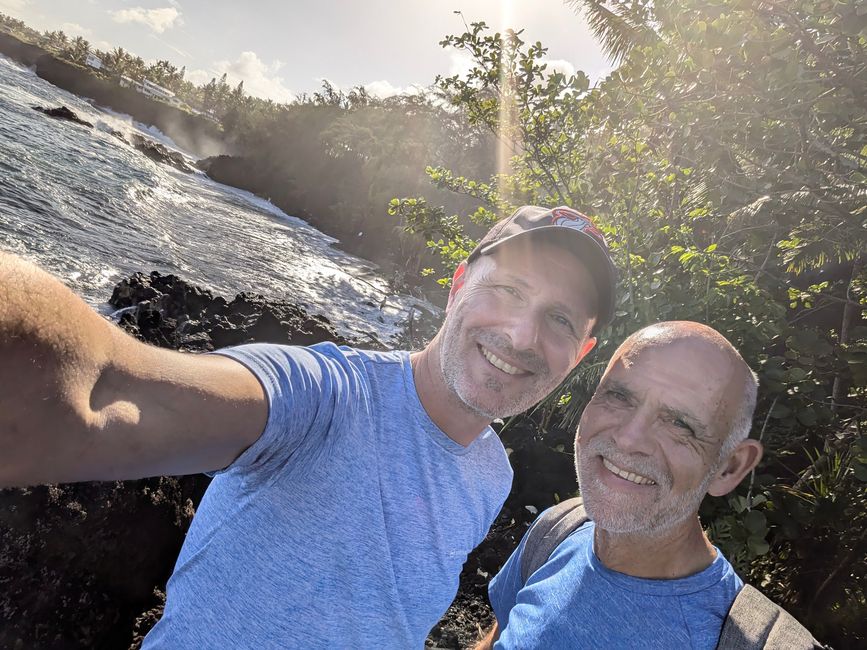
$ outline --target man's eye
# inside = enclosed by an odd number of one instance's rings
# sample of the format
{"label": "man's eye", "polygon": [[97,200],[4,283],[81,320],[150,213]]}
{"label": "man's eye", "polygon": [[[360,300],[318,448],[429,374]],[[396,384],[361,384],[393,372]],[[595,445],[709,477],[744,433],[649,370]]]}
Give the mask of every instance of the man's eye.
{"label": "man's eye", "polygon": [[555,322],[571,331],[575,330],[574,329],[570,320],[564,316],[555,313],[552,317]]}
{"label": "man's eye", "polygon": [[517,290],[513,287],[506,285],[499,285],[497,288],[501,291],[510,295],[515,296],[519,295]]}
{"label": "man's eye", "polygon": [[609,389],[606,394],[613,399],[620,402],[627,402],[628,400],[626,395],[620,391]]}
{"label": "man's eye", "polygon": [[689,424],[684,421],[680,419],[674,419],[673,424],[677,427],[683,429],[691,433],[694,433],[692,428]]}

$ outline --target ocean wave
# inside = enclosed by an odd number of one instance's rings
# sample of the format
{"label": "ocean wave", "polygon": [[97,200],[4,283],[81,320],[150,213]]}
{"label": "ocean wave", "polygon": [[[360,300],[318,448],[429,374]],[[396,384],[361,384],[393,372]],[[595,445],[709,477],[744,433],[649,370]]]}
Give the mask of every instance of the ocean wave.
{"label": "ocean wave", "polygon": [[[111,135],[118,131],[127,138],[135,133],[182,153],[170,137],[121,113],[103,110],[0,58],[0,112],[5,116],[0,131],[0,157],[4,161],[0,184],[0,247],[18,252],[50,270],[103,314],[113,284],[136,271],[180,274],[187,280],[230,298],[240,291],[251,291],[295,302],[328,317],[344,336],[371,334],[386,342],[399,334],[418,300],[393,294],[375,266],[331,246],[339,240],[323,234],[304,221],[283,211],[266,199],[197,174],[186,174],[152,161]],[[92,130],[50,119],[31,109],[32,105],[66,106],[97,127]]]}

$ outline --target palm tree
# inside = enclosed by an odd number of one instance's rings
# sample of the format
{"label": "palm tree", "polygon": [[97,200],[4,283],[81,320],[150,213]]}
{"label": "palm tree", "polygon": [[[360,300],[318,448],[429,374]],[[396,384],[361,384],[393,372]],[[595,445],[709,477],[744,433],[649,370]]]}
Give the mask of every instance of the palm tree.
{"label": "palm tree", "polygon": [[104,61],[105,66],[115,74],[119,76],[124,74],[129,66],[131,56],[121,47],[115,47],[112,51],[108,53]]}
{"label": "palm tree", "polygon": [[43,35],[50,48],[58,52],[63,52],[66,48],[68,44],[68,38],[62,30],[54,31],[53,32],[45,31]]}
{"label": "palm tree", "polygon": [[79,63],[84,63],[90,51],[90,45],[88,41],[80,36],[76,36],[70,43],[66,51],[67,56],[72,60]]}
{"label": "palm tree", "polygon": [[604,52],[616,63],[621,59],[635,46],[649,45],[657,41],[658,37],[652,26],[653,22],[653,3],[649,0],[566,0],[566,4],[578,12],[583,12],[587,19],[590,27],[596,37],[601,42]]}
{"label": "palm tree", "polygon": [[168,87],[177,74],[177,69],[168,60],[159,60],[148,66],[145,71],[146,75],[150,80],[159,85],[164,87]]}

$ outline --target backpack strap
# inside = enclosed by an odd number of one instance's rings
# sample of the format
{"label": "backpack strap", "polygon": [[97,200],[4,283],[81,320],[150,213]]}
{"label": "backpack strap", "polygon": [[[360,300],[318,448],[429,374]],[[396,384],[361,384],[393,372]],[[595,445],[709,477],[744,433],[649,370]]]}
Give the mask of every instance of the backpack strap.
{"label": "backpack strap", "polygon": [[521,558],[521,574],[523,584],[540,567],[546,562],[555,548],[575,530],[589,520],[580,497],[575,497],[561,502],[543,512],[534,522],[528,531]]}
{"label": "backpack strap", "polygon": [[752,586],[745,584],[733,602],[723,626],[717,648],[719,650],[809,650],[825,648],[791,615]]}

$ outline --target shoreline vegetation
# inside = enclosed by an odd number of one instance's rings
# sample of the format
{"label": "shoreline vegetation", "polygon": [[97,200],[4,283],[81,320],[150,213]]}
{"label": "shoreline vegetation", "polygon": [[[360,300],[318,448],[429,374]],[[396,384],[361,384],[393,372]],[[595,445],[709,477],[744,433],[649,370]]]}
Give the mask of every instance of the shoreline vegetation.
{"label": "shoreline vegetation", "polygon": [[[69,39],[61,32],[38,33],[21,22],[0,13],[0,52],[54,85],[159,129],[184,149],[202,158],[199,165],[213,180],[254,193],[292,216],[300,217],[324,233],[338,239],[340,248],[378,264],[397,290],[412,292],[424,291],[436,302],[443,302],[441,288],[421,271],[438,264],[423,235],[407,231],[407,223],[389,214],[389,201],[400,192],[433,194],[434,199],[456,211],[469,210],[475,201],[431,186],[426,169],[427,165],[462,164],[470,174],[493,174],[493,141],[476,130],[466,130],[463,119],[449,111],[428,92],[378,99],[359,87],[344,91],[324,82],[322,91],[300,97],[291,104],[279,104],[247,95],[241,83],[231,88],[224,76],[197,87],[184,79],[185,71],[164,60],[149,64],[118,47],[110,52],[93,51],[84,38]],[[143,94],[122,84],[147,80],[175,94],[177,106]],[[100,70],[84,64],[89,54],[98,57],[102,64]]]}
{"label": "shoreline vegetation", "polygon": [[[569,205],[593,217],[605,233],[621,273],[616,317],[589,358],[550,399],[500,428],[516,473],[512,493],[488,538],[466,564],[457,600],[428,643],[441,648],[468,647],[491,619],[484,587],[517,543],[535,513],[576,493],[571,451],[574,428],[613,350],[633,331],[660,319],[703,321],[725,335],[758,373],[761,388],[752,433],[767,449],[756,471],[728,496],[705,499],[699,514],[709,535],[743,578],[790,611],[820,640],[842,649],[867,644],[867,95],[867,15],[857,3],[840,1],[700,0],[601,3],[575,0],[618,67],[594,86],[583,73],[565,74],[549,68],[546,49],[511,29],[497,34],[479,22],[440,44],[466,53],[474,64],[464,74],[438,77],[423,91],[384,99],[330,86],[286,105],[255,98],[223,78],[196,87],[167,60],[148,63],[118,48],[106,53],[99,74],[83,67],[89,44],[55,32],[40,34],[3,15],[1,44],[22,49],[40,76],[67,73],[94,88],[120,88],[120,77],[149,80],[175,93],[182,107],[150,101],[151,122],[172,137],[170,116],[182,113],[220,145],[200,163],[215,180],[247,189],[341,240],[341,248],[381,264],[397,289],[415,286],[437,291],[488,225],[521,204]],[[89,484],[3,492],[1,576],[12,586],[0,608],[11,615],[10,646],[20,637],[26,647],[99,647],[107,638],[122,648],[133,625],[139,635],[158,617],[163,585],[196,501],[202,478],[162,479],[113,486]],[[143,297],[160,304],[130,311],[139,336],[154,336],[156,344],[181,345],[171,332],[185,308],[201,316],[199,291],[156,280],[173,298]],[[127,566],[100,561],[103,550],[116,545],[137,550]],[[64,639],[46,641],[62,621]]]}

